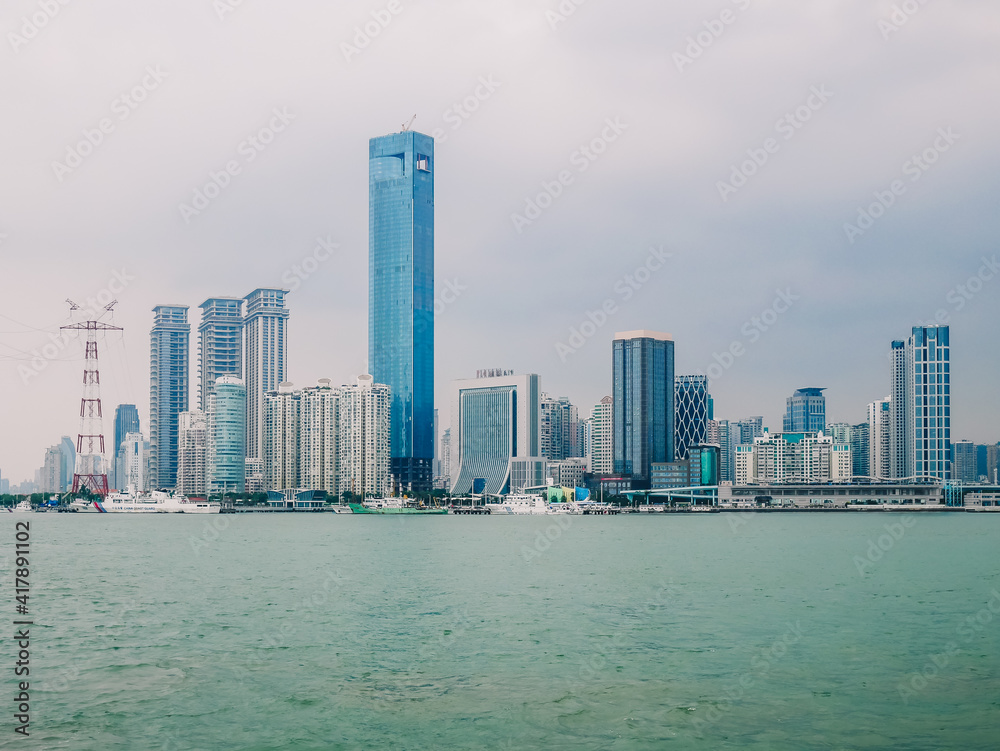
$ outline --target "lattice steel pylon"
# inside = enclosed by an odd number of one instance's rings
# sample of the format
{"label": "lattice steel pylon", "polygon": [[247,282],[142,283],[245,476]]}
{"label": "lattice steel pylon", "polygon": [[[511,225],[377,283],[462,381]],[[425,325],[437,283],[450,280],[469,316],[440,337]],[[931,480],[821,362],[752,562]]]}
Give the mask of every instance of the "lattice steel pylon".
{"label": "lattice steel pylon", "polygon": [[[98,364],[97,331],[123,330],[123,328],[93,320],[60,327],[61,329],[86,331],[87,335],[83,381],[83,393],[80,410],[81,428],[77,438],[76,459],[72,492],[74,494],[85,488],[103,497],[109,493],[108,479],[104,464],[105,444],[103,432],[103,417],[100,393],[100,376]],[[105,311],[111,311],[117,300],[105,306]],[[78,310],[77,305],[69,301],[72,310]]]}

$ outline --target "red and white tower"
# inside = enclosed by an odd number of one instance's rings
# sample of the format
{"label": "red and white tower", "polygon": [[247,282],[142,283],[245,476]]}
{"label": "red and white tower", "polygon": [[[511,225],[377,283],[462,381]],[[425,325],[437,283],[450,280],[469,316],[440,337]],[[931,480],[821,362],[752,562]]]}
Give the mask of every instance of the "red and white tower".
{"label": "red and white tower", "polygon": [[[76,462],[72,492],[76,495],[83,487],[103,497],[110,491],[104,461],[105,443],[103,432],[103,416],[100,392],[100,378],[98,360],[97,331],[122,330],[122,328],[94,320],[63,326],[62,329],[86,331],[87,335],[83,383],[83,394],[80,411],[81,427],[76,446]],[[117,300],[104,307],[106,311],[111,312]],[[70,301],[71,310],[77,310],[78,306]]]}

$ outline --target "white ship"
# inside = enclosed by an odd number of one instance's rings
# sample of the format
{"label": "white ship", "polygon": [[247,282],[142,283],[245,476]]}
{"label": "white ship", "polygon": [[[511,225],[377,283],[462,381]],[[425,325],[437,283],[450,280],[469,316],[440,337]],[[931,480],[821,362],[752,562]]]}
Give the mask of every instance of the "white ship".
{"label": "white ship", "polygon": [[33,508],[29,500],[25,499],[20,502],[13,508],[13,512],[32,512]]}
{"label": "white ship", "polygon": [[549,513],[547,504],[540,496],[510,494],[503,498],[497,503],[489,503],[484,506],[491,515],[545,515]]}
{"label": "white ship", "polygon": [[70,504],[71,508],[79,512],[100,513],[164,513],[217,514],[221,512],[221,503],[199,500],[191,500],[185,497],[160,491],[138,494],[130,490],[128,493],[111,493],[105,499],[90,500],[76,499]]}

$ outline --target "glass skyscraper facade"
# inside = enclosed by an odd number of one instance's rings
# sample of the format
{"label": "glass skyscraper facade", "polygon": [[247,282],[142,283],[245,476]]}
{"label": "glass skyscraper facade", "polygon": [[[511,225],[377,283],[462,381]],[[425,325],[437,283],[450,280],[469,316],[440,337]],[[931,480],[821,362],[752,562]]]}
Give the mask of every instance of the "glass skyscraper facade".
{"label": "glass skyscraper facade", "polygon": [[246,428],[247,432],[246,454],[248,458],[259,459],[263,457],[264,396],[267,392],[275,391],[286,378],[288,309],[285,305],[285,289],[261,288],[256,290],[245,298],[247,307],[244,321],[245,337]]}
{"label": "glass skyscraper facade", "polygon": [[540,459],[540,380],[537,374],[520,375],[455,381],[452,386],[451,431],[452,466],[454,475],[451,493],[469,493],[481,480],[487,494],[507,493],[511,480],[511,464],[514,459]]}
{"label": "glass skyscraper facade", "polygon": [[369,146],[369,364],[374,381],[391,387],[390,464],[394,483],[400,490],[431,491],[433,478],[434,342],[434,139],[419,133],[407,131],[371,139]]}
{"label": "glass skyscraper facade", "polygon": [[783,422],[783,431],[787,433],[810,432],[822,432],[826,430],[826,402],[823,394],[824,388],[804,388],[796,391],[786,402],[786,411]]}
{"label": "glass skyscraper facade", "polygon": [[170,489],[175,487],[178,467],[178,422],[180,413],[189,410],[190,334],[187,306],[157,306],[154,310],[154,323],[151,333],[150,378],[150,476],[148,482],[150,489]]}
{"label": "glass skyscraper facade", "polygon": [[631,476],[634,488],[641,489],[648,488],[651,481],[651,463],[674,462],[674,403],[675,385],[674,362],[674,342],[668,334],[640,330],[616,334],[613,344],[613,445],[615,474]]}
{"label": "glass skyscraper facade", "polygon": [[689,447],[705,443],[707,436],[707,427],[711,414],[710,404],[711,400],[708,391],[708,377],[699,375],[685,375],[675,377],[675,460],[687,460]]}
{"label": "glass skyscraper facade", "polygon": [[918,327],[912,328],[912,334],[906,342],[894,341],[891,349],[892,381],[890,451],[895,477],[950,481],[952,457],[950,398],[950,330],[948,326]]}
{"label": "glass skyscraper facade", "polygon": [[117,489],[123,489],[125,482],[125,471],[123,466],[119,467],[119,452],[127,434],[141,432],[139,414],[135,404],[122,404],[117,406],[115,413],[113,455],[114,459],[112,484]]}
{"label": "glass skyscraper facade", "polygon": [[201,321],[198,328],[199,409],[208,411],[209,397],[213,392],[218,378],[224,376],[242,378],[243,362],[242,338],[243,334],[243,300],[239,298],[210,298],[201,304]]}

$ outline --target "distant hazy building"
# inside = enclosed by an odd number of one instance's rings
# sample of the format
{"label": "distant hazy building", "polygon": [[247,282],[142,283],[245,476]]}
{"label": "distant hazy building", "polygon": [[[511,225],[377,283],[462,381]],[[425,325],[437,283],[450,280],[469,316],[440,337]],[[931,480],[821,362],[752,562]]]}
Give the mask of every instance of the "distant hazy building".
{"label": "distant hazy building", "polygon": [[848,423],[830,423],[824,431],[826,435],[828,435],[833,438],[835,442],[848,444],[851,442],[852,430],[852,425]]}
{"label": "distant hazy building", "polygon": [[[61,490],[64,492],[72,490],[75,470],[75,464],[76,454],[74,442],[69,436],[63,436],[59,445],[63,456],[61,482]],[[112,466],[115,454],[112,451],[110,459]]]}
{"label": "distant hazy building", "polygon": [[976,445],[970,441],[962,440],[953,443],[954,461],[954,466],[952,479],[959,483],[973,483],[978,480],[977,469]]}
{"label": "distant hazy building", "polygon": [[46,449],[42,468],[38,480],[41,493],[58,493],[63,491],[64,457],[61,447],[57,444]]}
{"label": "distant hazy building", "polygon": [[804,388],[796,391],[786,402],[786,411],[783,422],[783,431],[787,433],[798,432],[821,432],[826,430],[826,400],[823,394],[824,388]]}
{"label": "distant hazy building", "polygon": [[596,474],[609,475],[613,473],[614,469],[613,440],[613,400],[612,396],[606,396],[593,409],[591,415],[591,471]]}
{"label": "distant hazy building", "polygon": [[116,407],[115,414],[113,438],[113,472],[112,485],[118,489],[124,489],[125,477],[124,467],[118,468],[118,456],[121,450],[125,437],[129,433],[141,433],[140,420],[136,404],[121,404]]}
{"label": "distant hazy building", "polygon": [[613,433],[614,473],[628,475],[636,488],[649,487],[651,463],[674,461],[674,343],[669,334],[638,330],[616,334],[612,345],[613,359]]}
{"label": "distant hazy building", "polygon": [[852,456],[852,473],[857,478],[868,477],[870,468],[870,443],[869,426],[867,422],[852,426],[850,437],[850,441]]}
{"label": "distant hazy building", "polygon": [[933,479],[947,481],[951,479],[952,444],[951,438],[950,347],[950,330],[948,326],[935,327],[914,327],[908,341],[893,341],[890,354],[892,385],[890,451],[893,476],[899,478]]}
{"label": "distant hazy building", "polygon": [[436,483],[437,489],[450,489],[451,485],[451,428],[444,430],[441,435],[440,444],[439,477]]}
{"label": "distant hazy building", "polygon": [[763,435],[764,431],[762,416],[753,416],[737,422],[733,423],[735,431],[734,439],[737,445],[744,444],[752,444],[755,439]]}
{"label": "distant hazy building", "polygon": [[201,320],[198,329],[199,408],[207,413],[209,406],[209,399],[219,378],[223,376],[243,377],[243,298],[210,298],[201,304]]}
{"label": "distant hazy building", "polygon": [[434,176],[435,172],[434,139],[411,130],[370,139],[369,146],[369,360],[373,382],[389,386],[391,393],[391,469],[395,484],[403,490],[430,491],[433,479],[434,339]]}
{"label": "distant hazy building", "polygon": [[154,324],[151,331],[150,368],[150,486],[154,488],[170,489],[176,486],[178,460],[178,422],[180,413],[189,410],[190,370],[190,325],[187,318],[188,306],[162,305],[154,308]]}
{"label": "distant hazy building", "polygon": [[887,397],[869,404],[868,409],[869,444],[869,469],[868,473],[873,479],[885,480],[893,477],[891,460],[890,439],[892,422],[891,397]]}
{"label": "distant hazy building", "polygon": [[119,490],[126,491],[130,487],[139,492],[151,489],[148,474],[150,462],[149,458],[151,451],[150,443],[146,441],[142,433],[127,433],[123,441],[121,459],[124,472],[124,482]]}
{"label": "distant hazy building", "polygon": [[246,449],[248,458],[263,458],[264,406],[265,394],[279,389],[279,385],[285,382],[288,339],[287,330],[289,311],[285,304],[286,289],[259,288],[245,298],[247,306],[244,321],[245,346],[244,357],[245,384],[247,395],[247,411],[246,415],[247,443]]}
{"label": "distant hazy building", "polygon": [[509,491],[511,460],[517,458],[540,457],[540,422],[541,400],[539,375],[528,374],[453,381],[451,389],[451,466],[453,473],[451,493],[464,494],[472,491],[476,480],[485,480],[485,493],[497,494]]}
{"label": "distant hazy building", "polygon": [[674,446],[676,460],[687,459],[688,447],[701,444],[706,441],[710,407],[710,397],[708,391],[708,380],[706,376],[696,375],[680,375],[675,378],[675,432]]}
{"label": "distant hazy building", "polygon": [[987,481],[994,484],[1000,483],[1000,443],[993,445],[988,445],[987,450],[986,471]]}
{"label": "distant hazy building", "polygon": [[735,460],[736,448],[739,444],[739,423],[732,423],[727,420],[709,420],[707,428],[707,436],[706,443],[718,445],[720,449],[719,456],[719,482],[733,482],[735,478]]}
{"label": "distant hazy building", "polygon": [[246,472],[246,389],[243,380],[235,376],[220,376],[208,396],[208,418],[207,485],[209,491],[242,493],[247,490]]}
{"label": "distant hazy building", "polygon": [[792,482],[849,481],[852,475],[853,467],[850,444],[836,444],[833,439],[820,433],[807,432],[772,434],[766,433],[751,445],[741,445],[737,447],[736,476],[735,485]]}
{"label": "distant hazy building", "polygon": [[187,411],[179,414],[179,436],[178,467],[176,489],[180,494],[203,496],[206,492],[206,466],[207,422],[205,413],[200,411]]}

